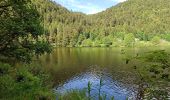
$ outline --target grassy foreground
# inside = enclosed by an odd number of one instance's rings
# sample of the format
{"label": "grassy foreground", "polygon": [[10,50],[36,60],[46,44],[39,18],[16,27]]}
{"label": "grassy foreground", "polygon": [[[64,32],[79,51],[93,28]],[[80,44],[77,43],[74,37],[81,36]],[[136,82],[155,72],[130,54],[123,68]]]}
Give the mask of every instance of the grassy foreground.
{"label": "grassy foreground", "polygon": [[44,71],[41,67],[35,66],[28,66],[28,65],[17,67],[12,66],[8,64],[0,63],[0,99],[3,100],[55,100],[55,95],[52,89],[50,81],[47,81],[50,79],[50,75]]}

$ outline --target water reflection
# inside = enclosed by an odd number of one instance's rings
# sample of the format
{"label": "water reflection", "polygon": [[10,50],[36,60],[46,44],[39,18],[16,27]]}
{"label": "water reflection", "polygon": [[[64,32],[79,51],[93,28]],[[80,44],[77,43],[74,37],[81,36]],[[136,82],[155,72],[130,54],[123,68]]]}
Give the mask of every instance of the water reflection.
{"label": "water reflection", "polygon": [[[134,83],[135,81],[133,71],[131,68],[138,63],[130,61],[127,65],[126,62],[125,58],[130,58],[136,56],[136,53],[143,51],[142,52],[145,50],[140,50],[132,48],[128,48],[125,50],[125,54],[121,54],[121,48],[56,48],[53,53],[50,55],[43,56],[41,59],[41,63],[45,68],[51,72],[54,77],[54,81],[56,86],[63,83],[67,80],[71,78],[76,75],[78,75],[82,73],[86,73],[88,69],[91,69],[93,65],[94,66],[97,66],[101,68],[102,69],[107,69],[109,72],[111,77],[114,77],[114,80],[118,80],[118,79],[123,83]],[[123,81],[126,80],[128,81]]]}
{"label": "water reflection", "polygon": [[[141,53],[156,50],[161,48],[155,48],[151,47],[152,48],[99,48],[59,48],[55,49],[53,53],[50,55],[45,55],[41,57],[40,65],[41,63],[41,65],[52,73],[54,85],[55,86],[57,91],[63,93],[64,93],[68,90],[75,89],[81,89],[87,87],[88,80],[89,82],[90,80],[93,84],[93,90],[92,92],[95,96],[97,92],[96,88],[98,88],[100,78],[102,77],[105,85],[102,88],[103,93],[107,94],[108,99],[110,95],[114,95],[116,100],[123,100],[127,97],[132,95],[133,97],[135,94],[135,90],[138,84],[138,80],[139,78],[136,74],[134,70],[133,70],[135,65],[136,66],[141,65],[139,66],[145,65],[144,63],[140,63],[134,60],[133,61],[129,60],[127,64],[127,59],[125,58],[132,58]],[[169,51],[170,48],[166,48],[165,50]],[[124,53],[122,55],[122,49]]]}
{"label": "water reflection", "polygon": [[72,90],[81,90],[87,88],[87,87],[89,80],[92,84],[92,90],[91,92],[92,98],[97,99],[98,99],[98,93],[100,85],[100,81],[102,78],[102,82],[103,84],[101,88],[101,94],[105,95],[106,93],[106,99],[109,100],[114,96],[115,100],[126,100],[128,96],[129,97],[134,98],[135,96],[135,85],[133,84],[126,84],[122,83],[117,80],[114,80],[114,79],[110,73],[108,73],[107,69],[102,69],[97,66],[91,66],[91,69],[86,71],[80,74],[76,75],[69,79],[63,84],[60,84],[57,88],[56,86],[56,91],[62,94]]}

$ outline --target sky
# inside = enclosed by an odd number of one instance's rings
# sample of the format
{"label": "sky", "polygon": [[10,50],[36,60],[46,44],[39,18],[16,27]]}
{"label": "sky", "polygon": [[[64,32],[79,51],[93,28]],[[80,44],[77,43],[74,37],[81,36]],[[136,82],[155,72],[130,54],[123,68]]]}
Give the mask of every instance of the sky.
{"label": "sky", "polygon": [[61,5],[72,11],[78,12],[82,12],[86,14],[94,14],[102,11],[119,3],[122,2],[127,1],[125,0],[53,0],[55,1]]}

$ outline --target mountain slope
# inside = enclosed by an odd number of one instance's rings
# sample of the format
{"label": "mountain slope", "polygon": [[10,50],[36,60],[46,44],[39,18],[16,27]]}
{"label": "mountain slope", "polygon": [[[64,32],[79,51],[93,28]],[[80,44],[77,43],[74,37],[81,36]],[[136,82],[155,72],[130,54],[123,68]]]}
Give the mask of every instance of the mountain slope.
{"label": "mountain slope", "polygon": [[141,40],[150,40],[153,36],[162,34],[166,34],[170,33],[170,4],[169,0],[129,0],[112,7],[100,13],[91,15],[86,15],[82,13],[80,13],[72,12],[68,10],[60,5],[52,1],[48,0],[32,0],[35,4],[37,7],[39,12],[43,19],[42,23],[43,23],[44,27],[47,31],[46,32],[48,35],[49,41],[58,45],[59,46],[73,46],[80,45],[84,42],[82,41],[89,39],[88,41],[85,41],[85,43],[91,44],[91,42],[96,42],[94,41],[99,40],[98,43],[101,42],[106,41],[108,44],[108,40],[113,41],[107,37],[109,36],[124,39],[125,34],[132,33],[136,36],[135,37],[140,39]]}
{"label": "mountain slope", "polygon": [[122,31],[136,33],[136,32],[153,33],[153,34],[158,33],[164,34],[165,33],[169,33],[170,31],[170,12],[169,7],[170,9],[170,4],[169,0],[129,0],[125,2],[111,8],[110,8],[103,12],[95,15],[94,19],[100,19],[100,21],[95,22],[97,23],[101,22],[101,25],[105,25],[107,27],[113,27],[115,31]]}
{"label": "mountain slope", "polygon": [[70,41],[74,38],[82,31],[82,26],[83,28],[82,23],[85,27],[86,25],[86,19],[84,14],[80,13],[76,13],[68,11],[67,9],[56,3],[52,1],[48,0],[32,0],[35,5],[36,5],[39,12],[43,19],[42,22],[44,26],[44,28],[48,31],[46,32],[49,36],[49,41],[53,42],[54,44],[57,40],[58,45],[60,45],[64,46],[69,45]]}

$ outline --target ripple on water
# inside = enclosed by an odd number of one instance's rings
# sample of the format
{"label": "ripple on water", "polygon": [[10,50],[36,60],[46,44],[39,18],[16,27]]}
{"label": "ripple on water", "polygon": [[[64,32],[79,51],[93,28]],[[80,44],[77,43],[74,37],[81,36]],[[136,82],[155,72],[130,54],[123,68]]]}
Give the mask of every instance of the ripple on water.
{"label": "ripple on water", "polygon": [[127,97],[134,97],[135,95],[134,89],[133,85],[130,85],[124,84],[116,80],[113,80],[113,79],[106,70],[102,69],[103,70],[95,69],[91,69],[87,71],[78,75],[76,75],[68,80],[63,84],[60,84],[60,85],[56,87],[56,91],[59,93],[63,94],[69,91],[74,90],[81,90],[87,88],[87,87],[89,80],[92,84],[92,89],[91,94],[94,99],[96,98],[97,100],[98,96],[98,89],[100,85],[100,80],[102,77],[103,85],[101,88],[101,94],[106,94],[108,100],[109,99],[110,99],[113,95],[116,100],[126,100]]}

